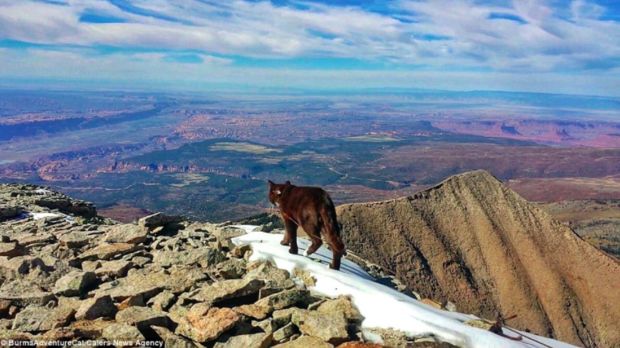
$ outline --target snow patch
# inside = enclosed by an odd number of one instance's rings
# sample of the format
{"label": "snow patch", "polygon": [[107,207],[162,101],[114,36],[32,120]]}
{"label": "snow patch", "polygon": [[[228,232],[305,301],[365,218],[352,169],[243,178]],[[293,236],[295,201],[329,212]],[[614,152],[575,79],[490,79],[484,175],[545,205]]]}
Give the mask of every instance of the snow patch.
{"label": "snow patch", "polygon": [[35,220],[38,220],[47,218],[58,217],[63,216],[63,215],[55,213],[41,212],[38,213],[34,212],[29,212],[30,216]]}
{"label": "snow patch", "polygon": [[[308,257],[288,254],[288,248],[279,244],[283,234],[255,232],[256,226],[239,225],[247,234],[231,239],[235,245],[250,245],[252,249],[251,261],[263,260],[272,262],[279,268],[287,270],[292,274],[294,269],[302,269],[311,274],[316,280],[316,284],[311,289],[328,296],[349,295],[365,319],[362,324],[362,328],[390,328],[403,331],[412,337],[436,337],[440,340],[462,347],[575,347],[571,345],[555,340],[526,333],[522,341],[516,341],[464,324],[465,321],[478,318],[473,315],[446,311],[433,308],[399,292],[378,283],[358,265],[343,258],[340,272],[325,267],[331,260],[331,251],[323,247]],[[303,238],[298,238],[299,251],[305,251],[311,243]],[[506,334],[515,335],[504,330]]]}

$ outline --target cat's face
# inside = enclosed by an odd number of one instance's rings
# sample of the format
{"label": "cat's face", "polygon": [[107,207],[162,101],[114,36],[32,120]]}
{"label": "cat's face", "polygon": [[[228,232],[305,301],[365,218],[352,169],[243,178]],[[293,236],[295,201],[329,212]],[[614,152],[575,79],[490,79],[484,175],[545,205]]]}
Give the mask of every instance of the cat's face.
{"label": "cat's face", "polygon": [[291,185],[289,180],[284,184],[276,184],[270,180],[268,181],[269,185],[269,189],[268,198],[271,204],[275,205],[277,206],[280,198],[285,188],[290,185]]}

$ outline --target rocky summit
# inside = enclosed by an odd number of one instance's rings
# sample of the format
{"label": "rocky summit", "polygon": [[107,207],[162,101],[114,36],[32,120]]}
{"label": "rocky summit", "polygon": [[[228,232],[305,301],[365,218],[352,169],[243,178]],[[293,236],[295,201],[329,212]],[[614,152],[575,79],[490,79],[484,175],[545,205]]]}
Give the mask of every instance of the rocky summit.
{"label": "rocky summit", "polygon": [[[41,187],[26,185],[1,185],[0,255],[0,339],[16,342],[102,340],[121,346],[210,347],[376,347],[363,341],[360,326],[363,318],[348,297],[329,298],[309,290],[306,285],[313,281],[306,276],[294,276],[266,262],[248,262],[250,248],[232,245],[230,239],[245,232],[230,226],[195,222],[159,213],[142,218],[135,224],[121,224],[98,216],[93,206]],[[394,346],[410,346],[415,343],[401,336],[400,341],[391,334],[385,339]],[[423,346],[435,345],[426,341]]]}
{"label": "rocky summit", "polygon": [[387,201],[342,205],[337,210],[345,243],[350,250],[390,272],[420,295],[438,300],[440,304],[453,302],[459,312],[471,313],[488,318],[512,318],[507,322],[514,327],[587,347],[620,347],[620,262],[587,243],[568,227],[554,220],[545,212],[522,198],[486,171],[475,171],[451,177],[434,187],[411,196]]}

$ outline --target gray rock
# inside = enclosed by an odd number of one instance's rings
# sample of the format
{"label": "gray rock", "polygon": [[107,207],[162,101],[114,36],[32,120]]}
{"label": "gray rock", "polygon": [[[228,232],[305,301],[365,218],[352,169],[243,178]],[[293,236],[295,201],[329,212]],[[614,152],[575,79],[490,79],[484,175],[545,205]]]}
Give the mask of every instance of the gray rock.
{"label": "gray rock", "polygon": [[106,294],[106,296],[95,297],[82,301],[75,315],[76,320],[93,320],[102,317],[112,317],[116,314],[117,310],[110,296]]}
{"label": "gray rock", "polygon": [[182,221],[182,217],[178,216],[170,216],[159,212],[139,219],[138,224],[143,227],[150,228],[155,228],[160,226],[164,226],[173,223],[177,223]]}
{"label": "gray rock", "polygon": [[15,304],[22,305],[35,304],[44,305],[55,298],[53,294],[44,290],[38,285],[30,281],[20,279],[4,283],[0,288],[0,300],[10,300]]}
{"label": "gray rock", "polygon": [[0,256],[7,256],[11,257],[21,255],[22,253],[17,242],[0,242]]}
{"label": "gray rock", "polygon": [[246,272],[247,263],[244,259],[232,258],[219,263],[216,266],[216,271],[219,276],[225,279],[238,279],[244,276]]}
{"label": "gray rock", "polygon": [[78,296],[86,292],[86,291],[97,283],[97,279],[95,273],[91,272],[73,271],[57,280],[56,282],[53,291],[55,295],[72,296]]}
{"label": "gray rock", "polygon": [[259,290],[263,287],[264,283],[262,280],[254,279],[235,279],[233,280],[226,280],[213,283],[214,284],[207,285],[201,288],[194,294],[188,297],[191,299],[196,301],[210,303],[212,304],[222,300],[231,299],[253,294],[257,294]]}
{"label": "gray rock", "polygon": [[197,348],[198,346],[189,340],[175,334],[171,331],[166,328],[155,326],[151,326],[151,329],[157,333],[164,342],[164,347],[169,348]]}
{"label": "gray rock", "polygon": [[60,244],[69,248],[80,248],[88,244],[94,237],[81,231],[77,231],[75,232],[71,232],[64,234],[58,238]]}
{"label": "gray rock", "polygon": [[273,332],[273,341],[277,343],[282,343],[286,341],[298,332],[294,324],[290,323]]}
{"label": "gray rock", "polygon": [[128,243],[135,244],[144,242],[148,234],[147,230],[143,227],[137,225],[129,224],[119,224],[111,227],[104,237],[103,241],[110,243]]}
{"label": "gray rock", "polygon": [[164,311],[171,307],[175,300],[176,300],[176,296],[171,292],[166,290],[162,292],[150,299],[147,303],[149,305],[153,308],[157,310]]}
{"label": "gray rock", "polygon": [[121,260],[115,260],[109,261],[102,262],[100,267],[95,270],[95,274],[98,276],[106,276],[114,278],[120,277],[124,277],[129,269],[133,267],[133,263],[129,261]]}
{"label": "gray rock", "polygon": [[163,267],[168,267],[172,265],[191,265],[198,264],[203,267],[207,267],[212,266],[226,259],[225,255],[219,250],[212,248],[206,247],[204,248],[192,249],[181,252],[170,250],[160,250],[153,252],[153,262]]}
{"label": "gray rock", "polygon": [[28,273],[35,268],[45,269],[47,268],[45,264],[42,259],[38,257],[28,256],[17,256],[10,259],[6,257],[0,257],[0,272],[6,276],[10,275],[12,278],[21,275],[29,274]]}
{"label": "gray rock", "polygon": [[14,319],[12,329],[20,331],[33,332],[45,331],[65,326],[71,319],[76,310],[66,307],[59,307],[51,309],[47,307],[31,305],[19,312]]}
{"label": "gray rock", "polygon": [[217,342],[214,346],[214,348],[246,348],[248,347],[265,348],[270,346],[272,339],[270,334],[264,333],[255,333],[253,334],[249,334],[233,336],[229,338],[226,342]]}
{"label": "gray rock", "polygon": [[349,335],[347,329],[348,324],[343,312],[339,311],[322,313],[315,311],[302,310],[293,312],[291,320],[299,329],[303,334],[320,338],[324,341],[334,344],[343,343],[349,339]]}
{"label": "gray rock", "polygon": [[79,255],[79,260],[108,260],[118,255],[122,255],[127,254],[139,249],[141,247],[137,244],[125,243],[103,243],[91,249],[90,249]]}
{"label": "gray rock", "polygon": [[23,212],[23,208],[18,206],[2,204],[0,204],[0,221],[3,221],[14,218],[18,216]]}
{"label": "gray rock", "polygon": [[[144,341],[145,338],[140,331],[136,327],[129,324],[123,323],[113,323],[108,325],[104,328],[102,333],[102,337],[111,341],[120,341],[135,342],[130,346],[134,345],[136,341]],[[122,346],[124,345],[118,344],[117,346]]]}
{"label": "gray rock", "polygon": [[155,326],[170,327],[171,322],[166,313],[147,307],[132,306],[122,310],[117,313],[115,318],[117,322],[135,326],[142,330],[152,325]]}
{"label": "gray rock", "polygon": [[334,346],[316,337],[303,335],[298,338],[294,340],[273,346],[275,348],[306,348],[310,347],[315,348],[333,348]]}

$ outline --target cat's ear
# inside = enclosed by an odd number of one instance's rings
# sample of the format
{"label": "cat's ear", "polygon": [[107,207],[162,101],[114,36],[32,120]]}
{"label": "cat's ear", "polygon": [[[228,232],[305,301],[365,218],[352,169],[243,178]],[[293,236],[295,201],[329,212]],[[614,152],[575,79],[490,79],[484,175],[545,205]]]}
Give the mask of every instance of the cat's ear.
{"label": "cat's ear", "polygon": [[271,186],[275,185],[275,183],[273,181],[269,180],[268,179],[268,184]]}
{"label": "cat's ear", "polygon": [[287,180],[286,183],[288,185],[292,184],[291,183],[291,182]]}

